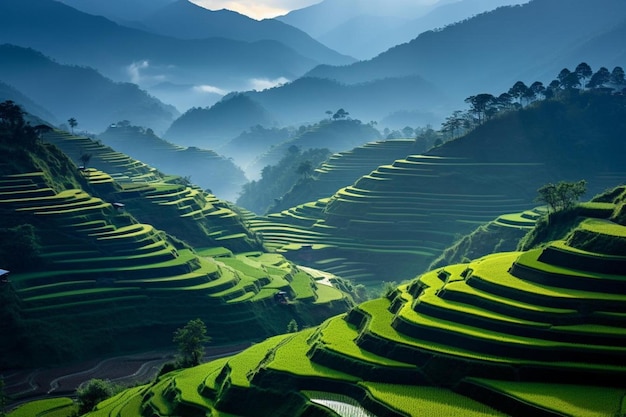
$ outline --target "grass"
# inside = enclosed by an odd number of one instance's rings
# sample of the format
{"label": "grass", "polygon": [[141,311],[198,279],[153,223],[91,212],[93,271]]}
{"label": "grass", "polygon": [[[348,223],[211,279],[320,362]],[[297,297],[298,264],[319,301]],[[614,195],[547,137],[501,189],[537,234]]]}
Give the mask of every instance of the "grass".
{"label": "grass", "polygon": [[473,382],[527,403],[533,404],[545,409],[552,410],[564,415],[580,417],[612,417],[623,415],[622,402],[626,395],[626,389],[593,386],[540,383],[501,381],[478,379],[471,379]]}
{"label": "grass", "polygon": [[307,329],[295,334],[275,350],[273,359],[266,365],[268,369],[284,372],[303,377],[317,377],[354,382],[358,381],[357,377],[342,372],[336,371],[330,368],[313,363],[308,359],[306,354],[310,347],[306,340],[313,334],[314,329]]}
{"label": "grass", "polygon": [[478,417],[489,416],[498,417],[507,415],[488,406],[446,389],[434,387],[385,384],[370,382],[361,383],[376,400],[402,412],[411,417],[422,417],[426,416],[441,417],[459,415],[466,417]]}
{"label": "grass", "polygon": [[65,397],[55,398],[31,401],[22,405],[8,413],[6,417],[65,417],[71,414],[72,411],[77,409],[72,399]]}
{"label": "grass", "polygon": [[358,330],[353,326],[347,323],[342,316],[338,316],[327,321],[321,328],[321,334],[320,341],[324,348],[332,350],[349,357],[376,365],[403,368],[414,368],[414,366],[377,355],[369,352],[359,347],[355,342],[359,334]]}

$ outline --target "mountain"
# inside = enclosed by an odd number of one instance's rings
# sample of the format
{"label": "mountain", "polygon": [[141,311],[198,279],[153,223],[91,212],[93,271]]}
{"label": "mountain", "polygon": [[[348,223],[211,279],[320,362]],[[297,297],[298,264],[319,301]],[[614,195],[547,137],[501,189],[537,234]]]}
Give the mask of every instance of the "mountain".
{"label": "mountain", "polygon": [[[605,37],[606,42],[590,56],[581,53],[589,50],[579,49],[592,39],[607,34],[626,19],[626,3],[618,0],[604,0],[598,1],[534,0],[526,4],[499,8],[438,30],[423,33],[408,43],[396,46],[372,59],[343,67],[320,66],[309,72],[307,76],[332,79],[344,84],[357,84],[385,78],[395,78],[419,75],[442,91],[457,104],[476,91],[506,91],[519,79],[529,83],[538,80],[548,84],[552,79],[546,79],[546,74],[557,74],[562,68],[575,66],[582,61],[594,66],[616,61],[616,57],[623,56],[623,47],[619,37]],[[554,25],[557,20],[562,23]]]}
{"label": "mountain", "polygon": [[[133,84],[115,82],[103,76],[92,68],[63,65],[32,49],[5,44],[0,46],[0,80],[14,87],[52,114],[50,122],[67,120],[72,117],[78,121],[80,129],[95,132],[103,131],[110,124],[120,120],[131,120],[135,123],[152,128],[157,131],[162,131],[179,115],[176,109],[161,102]],[[35,113],[43,117],[47,114],[33,109]],[[28,110],[32,109],[31,105],[23,103]]]}
{"label": "mountain", "polygon": [[376,287],[380,282],[404,279],[421,272],[458,237],[504,213],[522,212],[536,206],[537,189],[546,183],[586,179],[589,194],[597,193],[623,180],[625,174],[621,156],[626,152],[625,143],[620,140],[626,130],[624,95],[593,92],[579,93],[575,90],[571,95],[566,92],[558,100],[544,100],[520,110],[507,112],[487,122],[463,136],[421,154],[411,154],[382,165],[330,196],[303,204],[251,221],[252,228],[262,233],[267,244],[285,254],[289,259],[325,270]]}
{"label": "mountain", "polygon": [[148,384],[134,388],[101,403],[88,416],[138,415],[144,410],[191,410],[186,415],[288,416],[297,417],[332,415],[416,416],[421,415],[481,417],[488,416],[560,416],[613,415],[622,408],[624,367],[624,296],[626,223],[623,208],[626,201],[625,186],[620,186],[574,210],[580,221],[574,225],[565,224],[555,215],[543,230],[563,228],[562,237],[527,249],[496,253],[428,271],[402,284],[389,286],[385,294],[357,305],[346,314],[332,317],[316,327],[267,339],[239,353],[184,370],[169,373]]}
{"label": "mountain", "polygon": [[41,119],[45,120],[49,123],[57,124],[59,123],[55,116],[50,112],[13,87],[0,81],[0,103],[9,100],[19,104],[22,109],[27,112],[29,116],[35,116]]}
{"label": "mountain", "polygon": [[316,61],[336,65],[344,65],[356,61],[348,56],[343,56],[317,41],[304,32],[280,21],[273,19],[266,19],[259,21],[226,9],[214,11],[206,9],[187,0],[177,0],[159,9],[140,21],[138,28],[162,35],[182,39],[198,39],[219,37],[247,42],[253,42],[265,40],[271,40],[279,42],[291,48],[300,54]]}
{"label": "mountain", "polygon": [[[346,311],[352,304],[350,297],[339,289],[316,283],[315,277],[276,254],[265,253],[259,238],[248,229],[234,207],[176,176],[162,174],[155,169],[88,138],[53,129],[45,132],[31,128],[8,103],[3,103],[0,121],[0,146],[6,158],[0,167],[0,263],[4,277],[0,283],[0,331],[7,336],[0,339],[0,370],[40,366],[137,350],[170,349],[172,332],[193,318],[202,318],[215,344],[227,345],[261,339],[284,331],[292,319],[305,326],[318,324],[326,317]],[[84,166],[79,168],[67,155],[80,155]],[[278,303],[273,296],[281,290],[288,299]]]}
{"label": "mountain", "polygon": [[192,108],[175,120],[165,134],[165,138],[189,146],[195,146],[207,149],[214,149],[225,144],[230,140],[249,128],[256,125],[269,126],[275,124],[274,116],[256,101],[245,95],[235,93],[208,108]]}
{"label": "mountain", "polygon": [[123,122],[110,125],[107,130],[97,136],[97,138],[113,148],[158,169],[159,171],[183,177],[224,200],[235,201],[241,188],[247,181],[243,171],[230,160],[210,150],[193,147],[185,148],[166,141],[156,135],[153,131],[134,126],[127,122]]}
{"label": "mountain", "polygon": [[[277,87],[261,91],[249,91],[227,96],[214,106],[208,109],[193,109],[175,121],[166,137],[171,134],[198,146],[213,148],[213,136],[222,141],[227,141],[258,124],[267,128],[277,125],[282,126],[297,126],[315,123],[328,112],[343,108],[355,118],[366,121],[375,121],[401,113],[407,114],[406,109],[423,108],[422,112],[411,112],[408,117],[399,117],[404,124],[390,127],[401,128],[409,124],[417,126],[438,123],[448,112],[439,103],[448,101],[441,91],[418,75],[404,78],[388,78],[360,84],[347,85],[328,79],[304,77]],[[224,124],[229,124],[228,130],[224,131]],[[244,101],[239,96],[247,97],[249,101]]]}
{"label": "mountain", "polygon": [[103,16],[111,20],[121,23],[136,22],[176,0],[109,0],[105,2],[97,0],[58,0],[71,7],[92,15]]}
{"label": "mountain", "polygon": [[385,2],[354,0],[346,7],[345,1],[327,0],[320,3],[301,9],[293,11],[278,19],[307,31],[318,40],[336,50],[361,59],[369,59],[392,47],[409,41],[425,31],[440,28],[501,6],[523,3],[526,1],[506,0],[472,0],[442,1],[425,3]]}
{"label": "mountain", "polygon": [[20,0],[0,2],[0,38],[3,42],[36,49],[62,63],[92,67],[116,81],[130,81],[146,88],[163,82],[217,89],[225,91],[250,89],[256,82],[282,79],[293,80],[320,62],[308,57],[274,40],[247,42],[223,38],[216,38],[189,40],[176,39],[122,26],[104,18],[86,14],[61,3],[51,0]]}

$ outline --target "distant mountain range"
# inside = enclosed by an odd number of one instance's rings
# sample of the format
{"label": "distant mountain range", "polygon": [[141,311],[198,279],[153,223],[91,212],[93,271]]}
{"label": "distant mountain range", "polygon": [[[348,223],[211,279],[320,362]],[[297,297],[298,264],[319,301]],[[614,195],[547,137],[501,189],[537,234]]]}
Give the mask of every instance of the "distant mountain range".
{"label": "distant mountain range", "polygon": [[5,89],[0,88],[0,100],[10,99],[23,106],[28,111],[54,124],[65,123],[70,118],[75,118],[78,123],[78,129],[97,133],[103,131],[112,123],[125,120],[160,131],[166,129],[179,114],[173,106],[164,104],[139,88],[135,84],[114,82],[91,68],[65,65],[60,64],[32,49],[0,44],[0,80],[8,85]]}
{"label": "distant mountain range", "polygon": [[529,0],[441,0],[424,4],[413,1],[396,1],[392,3],[379,0],[325,0],[311,6],[293,11],[277,19],[304,30],[329,47],[360,59],[369,59],[396,45],[407,42],[425,31],[440,28],[501,6],[524,3]]}
{"label": "distant mountain range", "polygon": [[[626,24],[626,3],[620,0],[580,1],[573,2],[565,0],[534,0],[521,6],[503,7],[447,27],[442,30],[425,32],[407,44],[398,45],[373,59],[342,67],[320,66],[308,73],[307,76],[332,79],[345,84],[358,84],[384,78],[404,77],[417,74],[438,87],[458,101],[477,91],[489,91],[498,94],[509,89],[513,83],[521,79],[529,83],[538,80],[548,83],[552,80],[545,78],[548,73],[552,77],[565,67],[574,67],[583,60],[593,67],[609,65],[624,56],[625,46],[619,37],[606,37],[598,49],[589,48],[590,42],[615,30],[618,26]],[[593,55],[588,55],[591,49],[595,49]]]}
{"label": "distant mountain range", "polygon": [[[321,114],[328,108],[344,107],[355,117],[365,121],[392,120],[395,113],[409,116],[395,121],[411,126],[437,125],[454,110],[465,107],[464,99],[478,92],[486,92],[497,95],[508,91],[516,81],[522,80],[529,85],[536,80],[547,85],[564,67],[573,70],[580,62],[586,62],[595,70],[601,66],[622,65],[626,62],[626,47],[622,41],[626,32],[626,3],[620,0],[582,1],[552,0],[535,0],[526,4],[499,8],[436,31],[425,32],[410,42],[392,48],[373,59],[344,66],[320,65],[296,81],[266,91],[245,93],[262,105],[282,124],[299,123],[313,119],[315,114]],[[420,119],[409,117],[419,115]]]}
{"label": "distant mountain range", "polygon": [[[90,15],[53,0],[22,0],[0,2],[0,38],[4,42],[35,49],[63,63],[93,67],[112,79],[118,81],[130,81],[148,89],[163,82],[217,89],[224,91],[253,89],[256,81],[293,80],[319,63],[346,64],[354,61],[328,49],[298,30],[276,22],[282,31],[264,28],[272,25],[254,21],[242,15],[223,13],[216,16],[185,1],[165,6],[174,8],[164,11],[170,28],[177,26],[197,27],[207,24],[207,19],[214,21],[228,19],[223,25],[232,27],[231,33],[248,32],[252,34],[245,40],[228,38],[227,34],[199,39],[179,39],[124,26],[100,16]],[[194,25],[178,21],[192,8],[199,9],[198,19]],[[164,15],[154,14],[151,23],[157,26],[163,23]],[[208,96],[205,106],[215,102],[215,97]],[[289,46],[281,41],[294,44]]]}

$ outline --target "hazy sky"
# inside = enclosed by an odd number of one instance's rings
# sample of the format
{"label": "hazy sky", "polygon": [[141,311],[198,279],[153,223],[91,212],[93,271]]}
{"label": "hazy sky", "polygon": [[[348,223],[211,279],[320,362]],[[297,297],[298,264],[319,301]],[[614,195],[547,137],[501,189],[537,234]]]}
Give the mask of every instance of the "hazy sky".
{"label": "hazy sky", "polygon": [[285,14],[289,11],[306,7],[321,2],[321,0],[190,0],[194,3],[202,6],[211,10],[230,9],[257,19],[273,17]]}

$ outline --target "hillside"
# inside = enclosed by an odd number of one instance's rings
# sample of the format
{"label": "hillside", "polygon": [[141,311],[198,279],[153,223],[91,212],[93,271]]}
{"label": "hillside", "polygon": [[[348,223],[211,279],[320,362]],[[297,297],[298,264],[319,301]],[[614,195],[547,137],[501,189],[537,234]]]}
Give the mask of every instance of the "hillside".
{"label": "hillside", "polygon": [[279,42],[272,40],[262,40],[249,42],[217,37],[189,40],[177,39],[123,26],[99,16],[89,15],[54,0],[23,0],[0,2],[0,38],[4,42],[38,50],[64,64],[87,66],[94,68],[107,77],[119,82],[133,82],[146,89],[157,83],[168,82],[177,85],[209,86],[224,91],[248,90],[253,80],[294,79],[321,62],[306,56]]}
{"label": "hillside", "polygon": [[328,270],[338,275],[372,285],[378,285],[382,281],[397,281],[409,278],[421,272],[460,235],[466,234],[503,213],[521,212],[535,207],[536,190],[545,183],[563,180],[587,180],[589,194],[599,193],[625,176],[622,156],[626,151],[624,142],[620,140],[626,130],[624,108],[624,96],[590,92],[566,95],[562,99],[541,101],[520,110],[511,111],[489,120],[466,135],[421,154],[409,155],[380,166],[351,185],[336,191],[332,196],[303,204],[251,221],[253,231],[262,232],[267,245],[285,254],[289,259]]}
{"label": "hillside", "polygon": [[623,185],[577,211],[581,221],[562,239],[527,251],[495,253],[466,263],[450,265],[423,274],[389,292],[385,297],[362,303],[346,314],[336,316],[314,328],[270,338],[236,355],[211,361],[189,370],[171,372],[146,385],[130,389],[97,406],[88,417],[138,415],[145,409],[155,416],[198,414],[252,416],[329,416],[349,409],[353,415],[418,416],[424,415],[509,416],[613,415],[623,409],[622,400],[626,392],[620,383],[626,372],[624,365],[624,294],[626,227],[623,210],[626,199]]}
{"label": "hillside", "polygon": [[258,102],[242,94],[233,94],[210,107],[190,109],[174,121],[165,133],[165,138],[187,146],[195,146],[207,149],[217,149],[250,128],[258,125],[270,127],[276,124],[274,116]]}
{"label": "hillside", "polygon": [[[13,336],[0,340],[1,368],[31,367],[122,352],[171,347],[171,335],[174,329],[197,317],[204,319],[216,344],[250,341],[282,332],[292,318],[302,326],[317,324],[330,315],[344,311],[351,304],[350,297],[336,288],[318,284],[313,276],[276,254],[264,253],[262,245],[230,205],[174,176],[165,177],[154,169],[89,139],[54,130],[39,134],[49,143],[41,142],[36,132],[3,106],[0,118],[0,144],[3,154],[11,157],[0,166],[0,231],[3,237],[0,249],[0,265],[10,271],[10,278],[0,283],[2,334]],[[87,166],[80,168],[52,143],[57,144],[68,156],[92,154]],[[290,301],[285,305],[276,302],[273,295],[284,290]]]}
{"label": "hillside", "polygon": [[177,0],[158,9],[139,21],[139,28],[163,35],[183,39],[203,39],[215,37],[219,37],[248,42],[271,40],[279,42],[308,58],[333,65],[345,65],[356,61],[354,59],[340,54],[314,39],[304,32],[280,21],[273,19],[256,20],[230,10],[209,10],[187,0]]}
{"label": "hillside", "polygon": [[[377,6],[377,2],[353,1],[351,7],[345,7],[345,2],[328,0],[291,12],[279,19],[309,31],[319,40],[334,49],[363,60],[370,59],[392,47],[409,41],[425,31],[441,28],[466,19],[483,12],[507,5],[523,3],[526,1],[504,0],[465,0],[430,2],[430,4],[393,2],[393,4],[385,3]],[[330,13],[333,17],[329,18]]]}
{"label": "hillside", "polygon": [[63,65],[32,49],[5,44],[0,46],[0,80],[10,85],[47,110],[46,113],[26,102],[27,108],[42,117],[46,117],[48,111],[52,115],[50,122],[59,121],[64,124],[71,116],[78,121],[80,129],[95,132],[103,131],[108,126],[118,120],[131,120],[135,123],[160,131],[164,130],[179,114],[175,108],[161,102],[133,84],[115,82],[103,76],[92,68]]}
{"label": "hillside", "polygon": [[247,182],[244,172],[230,160],[211,150],[197,148],[193,147],[185,148],[166,141],[156,135],[151,131],[122,122],[112,125],[97,138],[113,148],[145,163],[163,172],[184,177],[203,189],[208,189],[213,194],[224,200],[233,201],[237,198],[241,186]]}
{"label": "hillside", "polygon": [[414,139],[387,139],[389,140],[372,141],[348,151],[336,153],[315,170],[310,181],[303,182],[297,184],[270,207],[268,213],[276,213],[307,202],[324,198],[335,193],[335,191],[348,186],[352,184],[361,177],[368,174],[379,166],[391,161],[405,157],[406,155],[427,150],[419,145]]}
{"label": "hillside", "polygon": [[257,156],[247,169],[251,171],[261,172],[264,167],[278,163],[283,157],[289,153],[289,149],[294,146],[303,151],[310,149],[327,149],[332,152],[345,151],[368,142],[380,139],[381,133],[371,124],[364,124],[359,119],[345,118],[331,119],[326,119],[310,125],[301,125],[296,134],[281,143],[277,143],[265,152]]}
{"label": "hillside", "polygon": [[[381,120],[390,114],[399,111],[427,112],[430,116],[414,122],[422,126],[440,123],[469,96],[484,91],[500,91],[507,89],[517,81],[539,80],[547,85],[560,70],[585,62],[595,68],[623,60],[624,50],[616,26],[621,25],[626,17],[626,5],[620,0],[604,0],[600,1],[534,0],[522,5],[502,7],[447,26],[443,29],[424,32],[409,42],[395,46],[371,59],[344,66],[319,65],[297,81],[315,86],[306,89],[295,82],[256,94],[254,98],[269,110],[297,120],[310,120],[304,109],[305,104],[313,110],[324,111],[324,106],[349,108],[363,120]],[[358,95],[363,87],[373,92],[367,96]]]}

